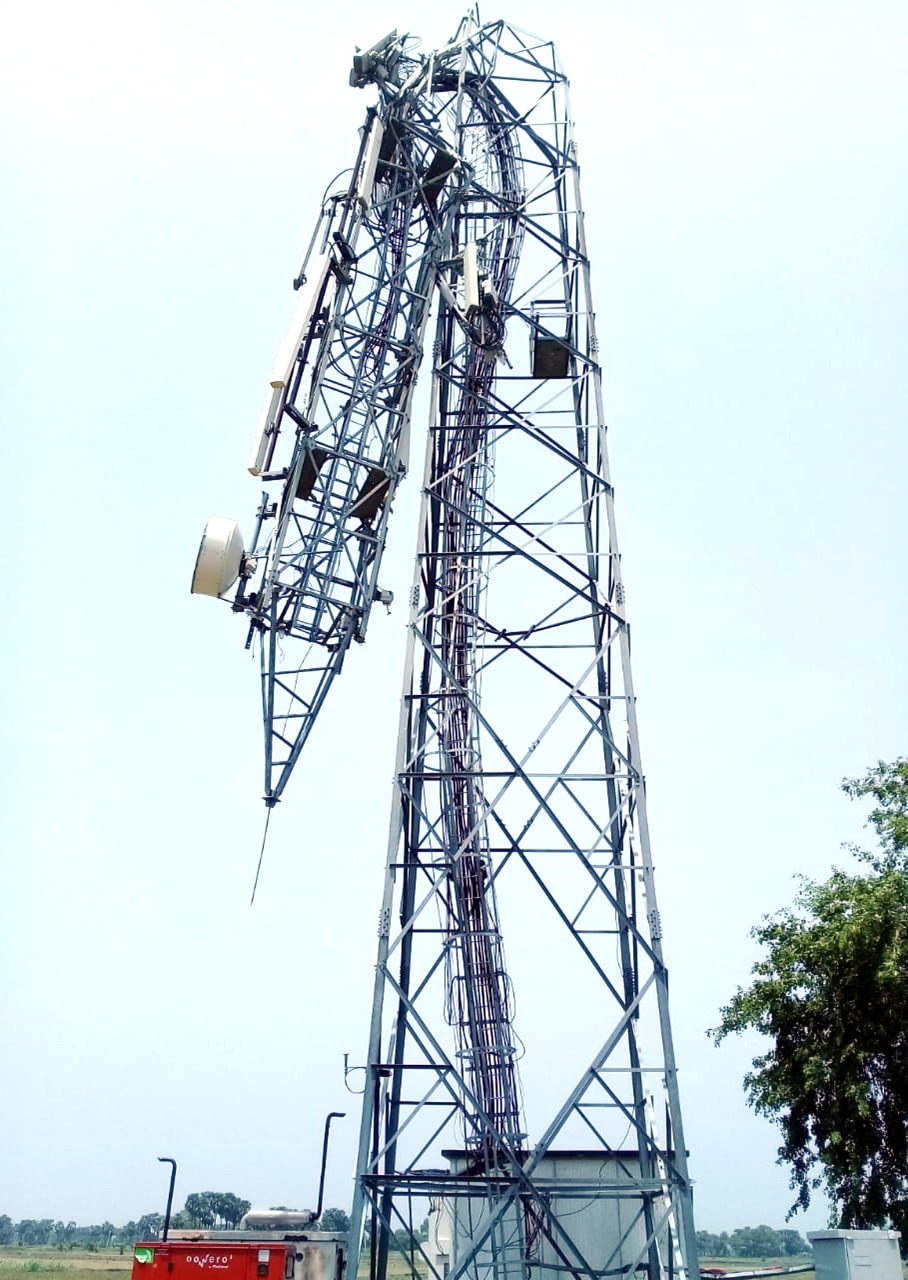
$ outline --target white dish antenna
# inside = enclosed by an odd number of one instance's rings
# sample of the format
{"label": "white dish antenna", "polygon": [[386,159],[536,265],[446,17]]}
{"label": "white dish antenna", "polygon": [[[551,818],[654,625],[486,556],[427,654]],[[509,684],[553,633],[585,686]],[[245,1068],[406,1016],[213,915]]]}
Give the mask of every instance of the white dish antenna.
{"label": "white dish antenna", "polygon": [[237,521],[221,516],[211,516],[207,521],[199,549],[192,580],[191,593],[218,597],[228,590],[238,578],[244,558],[244,542]]}

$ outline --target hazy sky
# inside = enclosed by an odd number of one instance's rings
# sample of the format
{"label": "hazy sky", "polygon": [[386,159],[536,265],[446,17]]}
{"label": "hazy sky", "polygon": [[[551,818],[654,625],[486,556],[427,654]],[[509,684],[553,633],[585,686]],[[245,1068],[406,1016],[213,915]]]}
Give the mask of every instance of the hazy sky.
{"label": "hazy sky", "polygon": [[[438,45],[456,29],[460,5],[212,0],[88,0],[7,6],[0,62],[3,514],[6,522],[3,885],[0,912],[0,1214],[120,1222],[163,1206],[166,1180],[156,1155],[180,1160],[178,1192],[228,1188],[260,1204],[314,1205],[323,1115],[339,1109],[326,1201],[348,1205],[358,1100],[343,1089],[342,1053],[359,1063],[365,1051],[405,614],[375,615],[366,648],[352,655],[274,821],[255,909],[247,905],[263,822],[257,669],[228,608],[188,594],[199,536],[209,512],[238,517],[249,533],[259,490],[244,468],[266,378],[292,306],[291,286],[325,185],[353,160],[368,95],[346,87],[350,54],[396,25]],[[906,751],[906,443],[908,10],[902,2],[661,0],[549,4],[528,0],[499,15],[557,41],[572,87],[603,355],[644,757],[699,1226],[712,1230],[765,1221],[780,1227],[789,1198],[772,1128],[747,1112],[739,1084],[755,1043],[713,1049],[704,1034],[755,958],[748,927],[792,898],[795,873],[824,876],[864,819],[836,790],[841,777]],[[415,533],[413,480],[395,510],[384,579],[405,600]],[[825,1225],[820,1203],[797,1227]]]}

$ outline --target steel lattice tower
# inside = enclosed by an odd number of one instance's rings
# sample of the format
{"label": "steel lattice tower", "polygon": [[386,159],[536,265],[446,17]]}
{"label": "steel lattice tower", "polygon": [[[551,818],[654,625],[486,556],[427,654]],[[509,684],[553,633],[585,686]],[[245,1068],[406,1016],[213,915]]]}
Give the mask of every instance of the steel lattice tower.
{"label": "steel lattice tower", "polygon": [[[351,643],[365,638],[395,488],[408,468],[410,408],[427,329],[434,324],[428,430],[354,1200],[351,1270],[368,1225],[373,1280],[385,1280],[389,1249],[433,1207],[436,1245],[404,1249],[414,1273],[483,1280],[531,1274],[697,1276],[696,1253],[659,916],[654,888],[583,215],[566,80],[552,45],[502,23],[467,20],[447,47],[417,58],[395,34],[355,59],[352,84],[376,86],[351,179],[327,198],[300,275],[298,311],[275,365],[249,469],[278,491],[262,498],[252,550],[245,555],[234,528],[208,526],[193,587],[217,595],[240,573],[234,603],[261,642],[267,805],[276,803]],[[578,996],[596,1047],[574,1063],[559,1053],[561,1096],[535,1105],[532,1133],[521,1093],[514,993],[519,1000]],[[499,903],[543,931],[551,957],[551,990],[524,992],[506,966]],[[556,1154],[583,1134],[598,1171]]]}

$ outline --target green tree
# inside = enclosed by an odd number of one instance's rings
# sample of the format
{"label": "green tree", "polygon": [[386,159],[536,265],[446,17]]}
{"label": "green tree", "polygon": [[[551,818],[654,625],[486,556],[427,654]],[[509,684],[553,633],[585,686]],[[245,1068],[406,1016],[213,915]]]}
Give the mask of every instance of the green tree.
{"label": "green tree", "polygon": [[101,1224],[92,1224],[80,1228],[80,1235],[85,1243],[86,1248],[92,1251],[96,1251],[103,1242],[103,1229]]}
{"label": "green tree", "polygon": [[16,1224],[15,1231],[19,1245],[46,1245],[50,1243],[53,1235],[54,1223],[52,1219],[37,1220],[25,1219]]}
{"label": "green tree", "polygon": [[863,866],[857,873],[836,869],[826,882],[802,879],[793,907],[766,918],[752,933],[764,950],[752,971],[753,981],[722,1009],[720,1025],[711,1033],[717,1043],[730,1034],[756,1029],[771,1041],[766,1052],[756,1057],[743,1081],[750,1106],[780,1126],[779,1163],[789,1164],[796,1199],[790,1212],[809,1206],[812,1191],[823,1186],[836,1206],[840,1226],[863,1228],[894,1224],[908,1240],[908,969],[908,759],[872,767],[863,778],[843,781],[843,789],[851,798],[875,800],[868,822],[880,841],[876,852],[847,846]]}
{"label": "green tree", "polygon": [[793,1257],[810,1254],[810,1247],[798,1231],[791,1229],[783,1229],[777,1233],[779,1240],[779,1252],[785,1257]]}
{"label": "green tree", "polygon": [[898,867],[904,870],[908,861],[908,759],[901,758],[890,764],[881,761],[860,779],[843,780],[842,789],[852,799],[872,798],[878,806],[870,812],[867,824],[875,829],[881,850],[879,854],[872,853],[850,844],[845,847],[879,871],[887,867]]}
{"label": "green tree", "polygon": [[15,1229],[12,1219],[7,1215],[0,1215],[0,1245],[7,1245],[12,1244],[15,1237]]}
{"label": "green tree", "polygon": [[234,1229],[251,1206],[248,1200],[241,1199],[233,1193],[208,1191],[199,1193],[192,1193],[186,1197],[183,1213],[189,1220],[189,1226],[205,1228],[216,1227],[230,1229]]}
{"label": "green tree", "polygon": [[341,1208],[330,1208],[325,1210],[320,1218],[318,1226],[320,1230],[335,1232],[345,1232],[349,1230],[350,1222],[348,1214]]}
{"label": "green tree", "polygon": [[778,1233],[769,1226],[761,1225],[757,1227],[738,1228],[732,1232],[730,1242],[733,1256],[753,1258],[774,1256],[780,1252]]}
{"label": "green tree", "polygon": [[238,1197],[233,1193],[218,1193],[215,1203],[217,1217],[226,1229],[236,1229],[243,1216],[251,1207],[251,1202]]}
{"label": "green tree", "polygon": [[158,1213],[150,1213],[142,1216],[137,1223],[137,1239],[146,1241],[157,1239],[163,1227],[163,1216]]}
{"label": "green tree", "polygon": [[204,1228],[212,1227],[214,1220],[214,1214],[211,1206],[210,1193],[192,1193],[187,1196],[184,1207],[186,1213],[191,1217],[193,1227]]}
{"label": "green tree", "polygon": [[720,1251],[719,1238],[716,1234],[699,1229],[696,1233],[696,1240],[698,1253],[701,1259],[706,1258],[713,1258],[722,1256]]}

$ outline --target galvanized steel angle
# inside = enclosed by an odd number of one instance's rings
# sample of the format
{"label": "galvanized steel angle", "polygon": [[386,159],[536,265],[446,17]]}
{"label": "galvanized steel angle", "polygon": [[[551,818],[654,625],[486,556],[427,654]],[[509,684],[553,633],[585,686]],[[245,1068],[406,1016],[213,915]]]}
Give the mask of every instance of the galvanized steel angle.
{"label": "galvanized steel angle", "polygon": [[[587,808],[574,793],[564,776],[565,769],[563,770],[561,776],[556,778],[551,789],[547,794],[547,798],[554,794],[555,790],[559,787],[563,789],[571,800],[576,806],[598,836],[596,847],[598,847],[602,834],[602,829],[601,822],[591,814]],[[604,775],[600,775],[596,780],[597,785],[601,785],[605,780]],[[522,843],[526,831],[523,831],[520,838]],[[574,920],[575,924],[583,909],[582,907],[580,912]],[[573,758],[580,752],[580,747]],[[595,889],[592,889],[591,894],[595,894]],[[585,746],[585,742],[581,745]],[[618,846],[620,849],[620,842]]]}
{"label": "galvanized steel angle", "polygon": [[[506,791],[515,780],[523,779],[540,802],[540,806],[544,808],[545,802],[530,781],[530,775],[525,772],[524,765],[531,755],[534,748],[530,748],[519,761],[509,749],[482,713],[480,705],[456,679],[450,671],[444,660],[422,630],[414,624],[413,630],[424,651],[445,676],[452,691],[456,692],[462,698],[511,765],[512,770],[503,786],[492,800],[484,800],[486,814],[491,813],[500,801]],[[537,743],[557,718],[559,711],[550,720],[537,739]],[[590,666],[595,665],[595,660]]]}
{"label": "galvanized steel angle", "polygon": [[[477,625],[481,632],[491,634],[502,643],[491,648],[491,656],[477,665],[477,675],[488,671],[498,659],[510,652],[515,652],[535,665],[556,681],[569,689],[573,688],[569,677],[560,673],[547,662],[537,656],[536,652],[526,644],[527,640],[541,630],[548,631],[563,626],[576,625],[578,621],[588,621],[589,614],[559,622],[548,622],[555,614],[572,603],[573,599],[566,599],[546,616],[546,621],[521,630],[516,636],[496,627],[485,618],[477,618]],[[476,648],[483,650],[487,647],[478,640]],[[561,646],[552,646],[556,652],[565,652]],[[587,651],[590,646],[581,646]]]}
{"label": "galvanized steel angle", "polygon": [[[505,24],[507,32],[518,44],[525,53],[533,66],[537,67],[542,73],[557,78],[559,82],[567,83],[567,78],[564,72],[559,68],[556,48],[552,41],[546,40],[511,24]],[[538,57],[533,56],[536,50],[547,50],[551,56],[551,67],[540,61]],[[519,55],[508,50],[508,56],[515,57]],[[533,41],[528,45],[527,40]]]}
{"label": "galvanized steel angle", "polygon": [[636,1229],[641,1220],[644,1219],[644,1231],[645,1229],[645,1202],[642,1202],[632,1219],[620,1236],[610,1255],[605,1261],[603,1271],[615,1260],[623,1257],[622,1251],[624,1246]]}
{"label": "galvanized steel angle", "polygon": [[[500,641],[506,647],[511,644],[525,646],[533,638],[589,622],[590,615],[588,611],[565,618],[557,618],[557,614],[574,602],[574,598],[566,598],[559,605],[551,610],[537,622],[516,631],[497,628],[488,618],[479,618],[479,623],[491,640],[482,642],[481,647],[492,649],[494,641]],[[586,643],[563,644],[548,646],[538,645],[540,649],[550,647],[560,652],[568,652],[574,649],[588,650],[590,646]]]}
{"label": "galvanized steel angle", "polygon": [[[593,725],[601,738],[626,768],[629,776],[637,786],[642,782],[640,775],[627,753],[620,748],[612,731],[610,719],[605,708],[600,703],[596,717],[592,715],[584,701],[575,700],[574,704],[579,713]],[[605,653],[622,633],[620,625],[609,633],[600,653]],[[608,693],[609,700],[618,701],[622,700]]]}
{"label": "galvanized steel angle", "polygon": [[547,206],[542,209],[533,209],[533,205],[538,205],[556,195],[570,169],[570,161],[566,159],[557,168],[545,160],[535,160],[533,156],[524,155],[523,160],[525,168],[529,168],[531,177],[538,173],[538,178],[531,187],[525,187],[521,195],[520,209],[525,231],[536,235],[546,248],[562,258],[576,252],[570,241],[547,230],[544,224],[548,219],[557,218],[558,210]]}
{"label": "galvanized steel angle", "polygon": [[[312,698],[309,709],[290,748],[290,754],[281,766],[277,786],[271,789],[271,793],[276,800],[280,797],[324,701],[327,691],[341,667],[348,648],[351,642],[352,630],[348,629],[339,636],[339,647],[333,654],[330,663],[325,666]],[[266,738],[269,732],[275,733],[273,709],[270,715],[266,714]]]}
{"label": "galvanized steel angle", "polygon": [[[388,959],[392,956],[409,932],[416,933],[415,922],[434,898],[442,899],[440,889],[448,881],[448,869],[444,868],[437,878],[431,891],[413,911],[408,919],[393,938],[389,936],[388,949]],[[414,989],[410,990],[409,1000],[415,1005],[438,970],[445,960],[446,943],[436,954]],[[443,901],[444,911],[448,914],[448,904]]]}
{"label": "galvanized steel angle", "polygon": [[[661,1214],[658,1220],[654,1219],[652,1228],[635,1260],[632,1265],[632,1270],[637,1270],[641,1265],[651,1246],[658,1245],[659,1234],[667,1223],[671,1226],[675,1211],[675,1205],[663,1205]],[[674,1267],[674,1275],[680,1280],[685,1280],[686,1272],[683,1264]],[[669,1232],[669,1247],[674,1253],[674,1245]],[[657,1204],[653,1200],[653,1210]]]}
{"label": "galvanized steel angle", "polygon": [[[495,627],[484,618],[477,618],[477,628],[480,636],[491,635],[500,643],[489,644],[479,637],[476,643],[477,652],[489,655],[476,663],[475,673],[477,678],[486,675],[501,658],[512,653],[524,658],[544,673],[565,686],[570,688],[570,678],[557,672],[547,661],[538,656],[537,650],[527,644],[527,640],[536,633],[535,627],[527,628],[525,636],[515,637]],[[551,627],[556,628],[560,625],[575,625],[569,619],[561,624],[552,622]],[[549,647],[554,652],[564,653],[563,647],[554,645]]]}
{"label": "galvanized steel angle", "polygon": [[[398,1125],[393,1134],[386,1136],[385,1144],[373,1151],[371,1161],[372,1165],[377,1165],[383,1159],[392,1143],[397,1143],[417,1116],[421,1107],[427,1104],[437,1091],[444,1081],[447,1071],[437,1071],[421,1100],[413,1104],[402,1124]],[[405,1073],[407,1069],[407,1064],[393,1065],[388,1069],[401,1073]],[[429,1058],[426,1064],[434,1069],[434,1065]]]}
{"label": "galvanized steel angle", "polygon": [[[488,397],[488,406],[491,411],[500,405],[501,413],[491,414],[497,420],[489,426],[491,443],[507,442],[513,431],[524,435],[535,444],[553,454],[568,468],[564,475],[519,513],[519,519],[561,486],[583,475],[590,483],[605,493],[612,488],[600,471],[590,467],[583,457],[567,448],[561,441],[547,433],[545,428],[531,421],[521,409],[531,400],[537,389],[530,386],[526,396],[512,405],[507,405],[492,388]],[[573,429],[586,435],[596,430],[596,426],[588,426],[566,407],[562,412],[572,418],[559,429]],[[588,376],[585,370],[575,381],[580,382]],[[547,404],[529,412],[545,412]],[[576,507],[565,519],[581,508]],[[559,391],[555,396],[563,396],[565,391]]]}
{"label": "galvanized steel angle", "polygon": [[[544,811],[565,840],[566,850],[572,852],[580,861],[584,868],[599,885],[614,909],[622,926],[635,937],[654,963],[658,960],[648,940],[639,931],[634,923],[605,885],[588,858],[586,852],[579,847],[556,814],[552,811],[529,775],[525,773],[518,761],[477,706],[474,710],[477,718],[502,753],[514,767],[514,778],[508,780],[502,792],[516,780],[521,780],[536,800],[540,810]],[[434,659],[455,688],[459,688],[458,684],[442,659],[433,653]],[[486,810],[490,817],[498,801],[498,796]],[[421,640],[428,651],[433,652],[423,636]]]}
{"label": "galvanized steel angle", "polygon": [[[539,150],[549,161],[554,169],[561,153],[557,146],[550,143],[538,133],[537,129],[530,125],[525,118],[530,112],[521,113],[511,104],[506,96],[499,91],[495,94],[511,113],[514,124],[521,132],[531,139]],[[548,90],[539,98],[540,103],[550,90]]]}
{"label": "galvanized steel angle", "polygon": [[[578,453],[573,452],[547,433],[544,427],[532,421],[531,414],[543,415],[560,399],[565,399],[569,389],[598,372],[593,363],[584,360],[590,366],[571,380],[564,380],[564,385],[554,390],[541,404],[526,408],[542,390],[536,380],[526,377],[525,381],[529,384],[526,395],[513,404],[507,404],[492,387],[487,398],[489,408],[496,420],[494,427],[501,423],[501,432],[494,438],[505,439],[510,431],[519,430],[542,447],[554,453],[576,473],[585,474],[589,480],[607,492],[611,491],[611,485],[601,471],[590,467]],[[572,429],[586,434],[598,431],[601,424],[586,422],[579,418],[573,405],[554,410],[569,419],[558,429]]]}
{"label": "galvanized steel angle", "polygon": [[[592,1123],[590,1119],[586,1114],[585,1108],[599,1108],[614,1105],[605,1103],[579,1102],[574,1112],[584,1121],[595,1135],[600,1143],[603,1151],[613,1151],[612,1146]],[[640,1183],[642,1176],[642,1168],[636,1176],[631,1168],[620,1158],[616,1158],[614,1163],[616,1169],[624,1173],[631,1185]],[[645,1203],[641,1203],[640,1208],[634,1218],[632,1223],[622,1235],[622,1241],[629,1236],[634,1226],[645,1211]],[[628,1068],[628,1072],[634,1072],[635,1068]]]}
{"label": "galvanized steel angle", "polygon": [[[417,1009],[391,972],[386,961],[382,967],[385,982],[407,1011],[407,1033],[424,1057],[439,1073],[438,1079],[448,1091],[459,1113],[464,1116],[465,1125],[469,1122],[475,1129],[496,1142],[506,1154],[512,1163],[516,1162],[508,1147],[507,1138],[497,1130],[473,1093],[465,1076],[450,1058]],[[381,1155],[396,1135],[386,1135],[386,1142]],[[473,1109],[469,1114],[465,1110],[464,1103]]]}
{"label": "galvanized steel angle", "polygon": [[[426,823],[426,828],[438,837],[440,849],[447,854],[445,861],[433,865],[437,874],[433,880],[426,863],[420,864],[431,884],[431,888],[414,907],[407,921],[402,924],[400,929],[388,942],[388,959],[392,956],[411,932],[416,932],[416,923],[431,904],[442,903],[438,914],[442,922],[449,913],[449,905],[443,896],[442,890],[448,886],[453,865],[468,851],[467,843],[484,825],[486,814],[479,819],[458,850],[453,855],[447,850],[444,833],[437,830],[437,824],[443,820],[444,815],[440,814],[436,822]],[[440,953],[438,959],[420,986],[420,990],[430,978],[438,963],[444,956]]]}
{"label": "galvanized steel angle", "polygon": [[557,1137],[569,1117],[586,1094],[595,1072],[609,1060],[617,1046],[627,1032],[645,995],[653,984],[655,975],[651,973],[637,992],[633,1000],[627,1004],[622,1003],[622,1013],[590,1065],[584,1072],[534,1148],[525,1168],[526,1174],[531,1174]]}
{"label": "galvanized steel angle", "polygon": [[[625,1102],[615,1091],[602,1076],[600,1072],[596,1071],[595,1076],[604,1093],[610,1098],[617,1109],[622,1113],[636,1133],[638,1144],[641,1148],[641,1157],[645,1149],[647,1154],[655,1159],[661,1159],[662,1153],[652,1133],[648,1127],[641,1124]],[[649,1072],[654,1074],[660,1069],[654,1068],[645,1068]],[[678,1179],[678,1185],[684,1185],[683,1180]],[[646,1072],[638,1072],[642,1075]]]}
{"label": "galvanized steel angle", "polygon": [[[589,470],[578,456],[570,453],[559,442],[552,440],[542,431],[518,419],[515,423],[508,425],[527,435],[543,447],[555,453],[569,468],[563,476],[545,490],[513,517],[508,517],[508,523],[523,521],[534,508],[547,499],[564,485],[577,478],[579,473],[587,472],[591,480],[598,485],[606,487],[600,475]],[[570,521],[572,516],[583,510],[590,502],[585,502],[574,507],[556,521],[549,521],[547,528],[552,529]],[[506,433],[502,432],[498,438],[502,438]]]}
{"label": "galvanized steel angle", "polygon": [[383,1211],[382,1205],[385,1189],[394,1183],[386,1177],[365,1174],[362,1178],[368,1199],[376,1216],[387,1230],[389,1245],[394,1251],[409,1261],[411,1280],[427,1280],[422,1272],[417,1270],[409,1254],[398,1241],[398,1237],[394,1227],[394,1217],[395,1213],[403,1229],[409,1236],[425,1263],[428,1275],[436,1280],[446,1280],[433,1264],[412,1231],[412,1223],[408,1223],[392,1199],[392,1214],[387,1217]]}
{"label": "galvanized steel angle", "polygon": [[[459,1114],[464,1114],[464,1122],[471,1121],[478,1129],[481,1122],[483,1136],[493,1140],[511,1168],[515,1181],[495,1210],[490,1213],[485,1224],[481,1219],[472,1236],[472,1254],[478,1253],[495,1226],[519,1194],[544,1203],[517,1156],[511,1150],[505,1138],[496,1129],[473,1095],[465,1079],[452,1063],[386,967],[385,979],[396,993],[434,1050],[435,1058],[431,1058],[409,1020],[408,1031],[428,1060],[445,1064],[448,1069],[441,1078],[449,1089],[452,1079],[456,1081],[465,1100],[473,1110],[465,1114],[462,1100],[451,1090]],[[560,1222],[555,1221],[553,1225],[558,1235],[573,1251],[588,1274],[594,1273],[577,1246]],[[466,1258],[448,1275],[448,1280],[454,1280],[465,1273],[470,1258]],[[557,1251],[563,1253],[553,1234],[543,1225],[544,1233]],[[398,1129],[395,1134],[387,1135],[382,1154],[402,1129]]]}
{"label": "galvanized steel angle", "polygon": [[[273,683],[275,687],[280,689],[290,697],[291,701],[297,701],[306,706],[308,705],[306,701],[301,695],[296,692],[296,688],[289,685],[275,672],[273,678]],[[298,674],[292,671],[284,672],[283,671],[279,674]],[[275,717],[280,719],[281,717]]]}
{"label": "galvanized steel angle", "polygon": [[514,838],[508,830],[505,822],[496,810],[490,816],[492,821],[511,843],[511,851],[524,866],[546,898],[563,924],[580,948],[585,957],[607,989],[619,1005],[623,1005],[624,997],[576,928],[572,924],[570,919],[557,898],[549,887],[545,877],[539,873],[526,852]]}
{"label": "galvanized steel angle", "polygon": [[[618,918],[618,923],[629,936],[633,937],[646,954],[652,964],[658,968],[664,967],[660,958],[656,953],[649,938],[640,931],[634,918],[621,906],[619,900],[607,886],[605,877],[606,873],[600,872],[597,866],[586,853],[581,852],[576,855],[594,882],[595,886],[607,900]],[[601,840],[589,851],[593,855],[601,844]],[[613,870],[610,863],[608,874]]]}
{"label": "galvanized steel angle", "polygon": [[[554,570],[545,559],[534,557],[527,549],[540,542],[543,550],[554,552],[554,559],[563,561],[571,571],[578,574],[583,572],[556,550],[541,541],[541,534],[532,534],[524,545],[519,545],[504,536],[500,529],[477,515],[472,515],[459,505],[449,500],[430,486],[431,497],[442,507],[460,513],[473,526],[485,534],[489,542],[499,542],[513,556],[520,556],[537,566],[541,572],[547,574],[575,596],[587,599],[593,608],[600,602],[579,589],[577,585]],[[485,505],[494,515],[507,516],[488,498]],[[585,580],[596,596],[601,594],[596,583],[584,574]],[[490,575],[496,566],[490,566],[484,576]],[[432,559],[432,552],[424,552],[424,558]],[[600,603],[608,604],[604,597]],[[551,529],[559,527],[556,523]]]}
{"label": "galvanized steel angle", "polygon": [[271,736],[275,739],[284,744],[288,751],[292,749],[292,740],[287,738],[282,734],[276,728],[272,727],[271,732]]}
{"label": "galvanized steel angle", "polygon": [[606,1151],[610,1150],[610,1145],[604,1136],[586,1113],[585,1108],[597,1108],[607,1105],[598,1103],[585,1103],[581,1101],[576,1105],[575,1112],[582,1122],[586,1124],[594,1136],[602,1151]]}
{"label": "galvanized steel angle", "polygon": [[451,1103],[445,1103],[449,1108],[448,1114],[444,1116],[420,1150],[413,1155],[403,1172],[405,1174],[417,1172],[415,1166],[423,1157],[435,1141],[450,1124],[460,1110]]}
{"label": "galvanized steel angle", "polygon": [[[571,922],[572,927],[579,933],[590,933],[582,925],[582,918],[592,904],[598,902],[599,887],[597,883],[590,888],[587,895],[581,903]],[[631,866],[614,859],[601,864],[591,863],[603,882],[608,875],[618,876],[631,870]],[[615,846],[615,854],[620,853],[621,843]],[[617,930],[612,930],[610,936],[617,936]],[[623,831],[620,838],[623,844],[624,835]],[[638,867],[632,867],[636,871]]]}
{"label": "galvanized steel angle", "polygon": [[[474,462],[481,462],[488,452],[490,442],[484,434],[479,436],[476,447],[471,453],[458,458],[454,464],[443,470],[433,473],[427,488],[427,492],[432,492],[462,472],[466,472]],[[469,509],[455,504],[449,504],[462,513],[465,517],[469,519]]]}
{"label": "galvanized steel angle", "polygon": [[559,155],[557,145],[553,145],[538,137],[537,128],[548,127],[548,122],[540,123],[534,127],[527,123],[528,118],[538,112],[543,103],[548,99],[556,100],[555,96],[560,86],[559,81],[548,79],[548,72],[537,63],[523,58],[513,52],[509,52],[508,57],[518,62],[525,61],[543,71],[548,80],[540,89],[534,101],[529,105],[518,108],[501,90],[499,86],[503,83],[538,85],[539,79],[511,77],[496,75],[495,82],[490,87],[490,96],[499,101],[510,115],[512,128],[526,134],[547,155]]}

